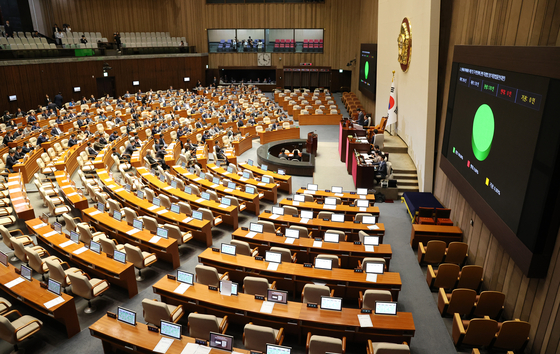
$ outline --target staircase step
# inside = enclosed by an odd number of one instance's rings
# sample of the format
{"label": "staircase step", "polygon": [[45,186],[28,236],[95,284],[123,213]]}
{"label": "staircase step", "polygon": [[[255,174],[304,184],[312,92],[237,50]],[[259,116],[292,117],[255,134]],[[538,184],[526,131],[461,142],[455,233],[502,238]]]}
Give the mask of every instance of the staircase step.
{"label": "staircase step", "polygon": [[418,186],[418,180],[416,179],[397,179],[397,184],[399,187],[402,186]]}
{"label": "staircase step", "polygon": [[418,185],[414,186],[400,186],[398,185],[399,192],[418,192],[419,190]]}
{"label": "staircase step", "polygon": [[418,178],[417,173],[398,173],[394,172],[393,174],[393,178],[398,180],[405,179],[409,180],[412,179],[417,180]]}

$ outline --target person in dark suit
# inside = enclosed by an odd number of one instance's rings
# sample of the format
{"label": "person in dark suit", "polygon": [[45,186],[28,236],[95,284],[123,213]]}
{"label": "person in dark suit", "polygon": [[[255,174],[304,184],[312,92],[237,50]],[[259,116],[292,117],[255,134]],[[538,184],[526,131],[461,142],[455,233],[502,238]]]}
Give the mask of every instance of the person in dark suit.
{"label": "person in dark suit", "polygon": [[93,148],[90,142],[87,143],[86,151],[88,154],[89,155],[93,157],[97,156],[98,152]]}
{"label": "person in dark suit", "polygon": [[61,108],[63,104],[63,97],[60,91],[56,96],[55,94],[54,103],[58,106],[56,107]]}
{"label": "person in dark suit", "polygon": [[15,156],[15,150],[13,149],[11,149],[6,159],[6,163],[5,167],[11,172],[14,173],[13,166],[18,163],[18,159]]}
{"label": "person in dark suit", "polygon": [[24,144],[22,148],[22,153],[25,154],[30,153],[28,152],[32,151],[32,148],[29,142],[28,142],[24,143]]}
{"label": "person in dark suit", "polygon": [[82,117],[80,117],[77,119],[77,123],[79,127],[81,127],[85,125],[84,121],[80,118]]}
{"label": "person in dark suit", "polygon": [[272,123],[270,128],[272,132],[273,131],[278,129],[278,125],[276,123]]}
{"label": "person in dark suit", "polygon": [[285,152],[285,148],[282,148],[280,154],[278,156],[279,158],[283,158],[287,159],[288,157]]}
{"label": "person in dark suit", "polygon": [[82,35],[81,39],[80,40],[81,43],[86,44],[88,43],[88,41],[86,37],[84,36],[86,35]]}
{"label": "person in dark suit", "polygon": [[60,117],[62,116],[58,116],[55,121],[56,124],[62,124],[65,118],[66,118],[65,114],[64,116]]}
{"label": "person in dark suit", "polygon": [[13,31],[14,31],[12,26],[11,26],[9,21],[6,21],[4,28],[4,29],[6,36],[6,37],[10,37],[13,38]]}
{"label": "person in dark suit", "polygon": [[53,126],[53,128],[51,130],[51,135],[56,136],[63,134],[63,133],[59,127],[58,129],[58,124],[55,123]]}
{"label": "person in dark suit", "polygon": [[387,169],[387,165],[385,159],[383,159],[378,163],[377,164],[378,168],[375,175],[374,180],[376,184],[380,182],[380,180],[385,179],[387,176],[388,171]]}
{"label": "person in dark suit", "polygon": [[36,117],[32,114],[31,114],[27,117],[27,121],[29,125],[30,124],[37,121]]}
{"label": "person in dark suit", "polygon": [[365,117],[363,111],[360,111],[362,110],[358,108],[358,117],[357,124],[364,126],[365,124]]}
{"label": "person in dark suit", "polygon": [[104,146],[100,141],[100,139],[99,138],[95,138],[93,146],[95,151],[98,152],[102,150]]}
{"label": "person in dark suit", "polygon": [[46,94],[45,97],[45,106],[47,106],[48,107],[52,102],[48,94]]}
{"label": "person in dark suit", "polygon": [[25,153],[23,153],[22,148],[22,146],[18,146],[14,149],[16,149],[15,155],[14,155],[17,160],[20,160],[24,158],[25,157]]}
{"label": "person in dark suit", "polygon": [[76,139],[76,135],[74,134],[73,133],[70,137],[70,139],[68,141],[68,147],[72,147],[78,143]]}
{"label": "person in dark suit", "polygon": [[204,133],[202,135],[201,140],[204,145],[205,143],[205,141],[210,138],[211,138],[210,134],[206,131],[204,131]]}
{"label": "person in dark suit", "polygon": [[118,138],[118,135],[116,131],[113,131],[109,138],[109,142],[112,142]]}
{"label": "person in dark suit", "polygon": [[132,138],[129,142],[131,143],[126,147],[124,152],[123,155],[128,155],[130,158],[136,149],[134,146],[134,141]]}
{"label": "person in dark suit", "polygon": [[40,145],[43,143],[48,141],[49,140],[46,132],[42,132],[40,136],[39,136],[37,140],[37,144]]}

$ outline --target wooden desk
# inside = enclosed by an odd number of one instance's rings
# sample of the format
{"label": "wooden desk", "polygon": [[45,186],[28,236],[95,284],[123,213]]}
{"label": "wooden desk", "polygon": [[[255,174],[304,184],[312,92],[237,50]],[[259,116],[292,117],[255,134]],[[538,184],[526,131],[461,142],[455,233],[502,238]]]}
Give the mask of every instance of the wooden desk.
{"label": "wooden desk", "polygon": [[54,160],[54,165],[57,170],[62,171],[66,170],[71,176],[79,166],[77,158],[80,154],[80,153],[86,149],[88,141],[93,141],[93,137],[85,140],[80,143],[73,146],[67,149],[60,155]]}
{"label": "wooden desk", "polygon": [[74,208],[81,210],[88,208],[89,206],[87,198],[83,196],[82,192],[77,189],[69,174],[64,171],[56,171],[55,174],[56,180],[64,196]]}
{"label": "wooden desk", "polygon": [[[244,126],[239,129],[244,137],[247,133],[249,134],[249,138],[254,137],[257,135],[256,130],[256,125],[251,125],[253,126]],[[252,145],[252,142],[251,143]]]}
{"label": "wooden desk", "polygon": [[135,194],[127,192],[123,187],[119,185],[110,177],[106,170],[97,170],[97,175],[106,187],[115,198],[126,206],[130,207],[141,215],[147,215],[155,218],[162,223],[169,223],[177,225],[184,231],[191,231],[194,239],[204,242],[208,246],[212,245],[212,238],[210,221],[205,220],[188,220],[187,214],[178,214],[165,210],[165,208],[156,206],[144,199],[139,199]]}
{"label": "wooden desk", "polygon": [[[371,146],[368,141],[367,143],[358,142],[354,139],[351,140],[347,137],[347,145],[346,149],[347,155],[346,162],[346,166],[348,174],[352,174],[352,169],[355,163],[353,158],[355,151],[359,153],[369,153]],[[373,175],[372,178],[373,180]]]}
{"label": "wooden desk", "polygon": [[297,128],[281,129],[273,131],[267,131],[259,132],[258,134],[260,138],[260,144],[263,145],[275,141],[294,139],[300,139],[300,130],[298,126]]}
{"label": "wooden desk", "polygon": [[346,162],[347,154],[347,146],[346,144],[348,135],[357,136],[366,136],[366,131],[362,129],[357,129],[353,127],[349,127],[349,121],[341,121],[339,128],[339,153],[341,162]]}
{"label": "wooden desk", "polygon": [[285,332],[297,336],[301,339],[305,339],[308,332],[317,333],[317,329],[321,334],[336,336],[345,336],[349,342],[365,341],[373,336],[379,340],[398,342],[405,340],[409,342],[415,331],[414,322],[411,313],[400,312],[395,316],[370,315],[374,328],[360,328],[357,315],[360,314],[360,309],[344,308],[340,311],[321,310],[320,308],[309,308],[300,302],[289,301],[285,304],[275,304],[271,314],[265,314],[260,312],[263,301],[255,299],[253,295],[240,293],[236,296],[225,296],[216,291],[209,290],[207,286],[197,283],[193,285],[182,294],[172,292],[180,283],[165,277],[153,285],[154,292],[160,295],[164,302],[178,305],[182,304],[185,310],[189,312],[195,311],[215,314],[219,316],[227,315],[229,322],[243,324],[250,322],[275,328],[283,327]]}
{"label": "wooden desk", "polygon": [[287,175],[281,175],[273,171],[266,171],[256,166],[251,166],[247,163],[239,163],[238,165],[242,168],[250,170],[255,174],[260,177],[264,175],[272,176],[277,184],[279,189],[288,192],[290,195],[292,192],[292,177]]}
{"label": "wooden desk", "polygon": [[259,192],[263,194],[263,198],[271,201],[275,204],[277,201],[277,187],[276,183],[268,183],[260,182],[254,179],[246,179],[239,175],[234,173],[228,173],[227,170],[221,167],[218,167],[214,164],[209,164],[208,168],[213,172],[223,176],[233,181],[242,185],[249,184],[254,186]]}
{"label": "wooden desk", "polygon": [[259,219],[273,222],[276,227],[281,227],[284,233],[285,228],[294,225],[305,227],[314,232],[314,237],[322,237],[325,231],[330,229],[344,231],[348,236],[347,241],[359,241],[358,232],[363,231],[370,235],[379,236],[379,242],[383,244],[383,239],[385,232],[384,224],[380,223],[373,225],[358,224],[350,221],[346,221],[342,223],[322,220],[317,218],[311,219],[307,223],[301,222],[301,217],[296,217],[289,215],[275,216],[269,211],[265,211],[259,215]]}
{"label": "wooden desk", "polygon": [[131,226],[124,220],[119,221],[115,220],[112,216],[107,213],[99,213],[96,208],[89,208],[82,211],[84,221],[89,222],[94,225],[96,229],[100,229],[111,237],[115,237],[120,243],[130,243],[138,247],[147,252],[156,254],[157,259],[171,263],[174,269],[180,267],[180,261],[177,240],[173,238],[164,239],[160,237],[156,242],[152,242],[153,235],[150,231],[146,229],[136,232],[136,229]]}
{"label": "wooden desk", "polygon": [[397,301],[402,284],[399,273],[386,272],[378,275],[376,282],[367,282],[365,273],[356,273],[351,269],[334,268],[330,270],[311,268],[305,268],[303,264],[293,263],[280,263],[277,270],[267,270],[268,262],[259,261],[252,257],[240,255],[233,256],[215,252],[208,248],[198,256],[199,262],[205,265],[216,267],[220,273],[229,272],[229,279],[241,285],[245,276],[260,276],[268,279],[270,283],[276,280],[278,289],[286,290],[293,294],[301,292],[305,284],[316,282],[326,283],[330,288],[335,290],[335,295],[348,299],[358,297],[358,292],[371,288],[391,291],[393,300]]}
{"label": "wooden desk", "polygon": [[224,223],[232,225],[235,230],[238,225],[238,219],[239,211],[236,206],[221,207],[219,202],[209,200],[205,200],[193,194],[188,194],[182,190],[172,187],[165,182],[163,182],[155,176],[144,167],[141,167],[136,169],[142,179],[160,194],[162,193],[167,196],[181,200],[188,201],[191,207],[196,206],[209,209],[212,213],[221,217]]}
{"label": "wooden desk", "polygon": [[[299,114],[299,112],[295,112],[293,116],[294,116],[294,120],[298,121],[299,125],[338,125],[342,118],[342,114]],[[324,110],[328,110],[327,108]]]}
{"label": "wooden desk", "polygon": [[[153,350],[160,341],[163,336],[158,333],[149,331],[146,324],[142,323],[141,317],[141,313],[137,313],[137,322],[136,326],[132,326],[108,317],[104,315],[89,328],[91,336],[98,338],[102,341],[103,352],[109,354],[117,351],[131,353],[153,353]],[[195,343],[195,338],[182,336],[181,340],[175,339],[165,354],[181,354],[183,350],[188,343]],[[210,354],[222,354],[226,352],[216,349],[211,349]],[[242,349],[234,348],[234,351],[244,354],[249,354],[249,351]]]}
{"label": "wooden desk", "polygon": [[20,172],[22,176],[22,180],[25,184],[29,183],[32,179],[35,173],[39,171],[39,166],[37,163],[37,159],[39,159],[44,150],[40,148],[38,148],[27,154],[28,156],[27,160],[23,163],[19,163],[13,166],[14,172]]}
{"label": "wooden desk", "polygon": [[375,216],[379,217],[379,208],[375,206],[371,206],[366,208],[362,208],[355,206],[346,205],[342,204],[336,205],[334,209],[328,208],[331,206],[323,204],[319,204],[315,202],[297,202],[290,199],[292,198],[287,198],[278,203],[282,206],[286,205],[295,207],[302,210],[313,210],[315,218],[320,211],[327,211],[337,213],[341,213],[345,214],[345,220],[349,221],[353,221],[357,213],[369,213]]}
{"label": "wooden desk", "polygon": [[364,245],[356,245],[352,242],[345,242],[343,241],[338,243],[322,242],[321,247],[314,247],[314,238],[301,238],[295,239],[293,243],[286,243],[289,238],[271,233],[260,233],[251,238],[246,235],[250,232],[239,228],[232,233],[232,238],[248,242],[251,246],[251,248],[258,247],[261,255],[272,247],[281,247],[290,249],[292,253],[297,252],[297,263],[313,263],[315,256],[319,254],[333,254],[339,256],[342,268],[352,269],[358,267],[358,260],[362,261],[365,257],[379,257],[385,259],[388,271],[392,255],[392,250],[390,244],[381,244],[378,246],[373,246],[373,252],[366,251]]}
{"label": "wooden desk", "polygon": [[77,265],[81,269],[85,271],[89,274],[101,278],[106,279],[111,283],[127,290],[129,298],[134,297],[138,292],[135,273],[133,264],[129,262],[125,264],[118,262],[107,257],[105,253],[98,254],[92,251],[86,251],[79,254],[74,254],[73,252],[85,246],[83,243],[73,244],[63,248],[59,245],[68,241],[65,235],[56,234],[47,237],[47,235],[55,230],[49,225],[34,229],[35,226],[42,224],[41,220],[37,218],[25,222],[29,231],[37,236],[37,239],[65,257],[65,259]]}
{"label": "wooden desk", "polygon": [[411,246],[415,249],[418,247],[418,243],[421,242],[424,244],[431,240],[440,240],[445,241],[449,246],[449,242],[462,241],[463,231],[457,226],[431,225],[416,224],[412,224],[411,238],[410,241]]}
{"label": "wooden desk", "polygon": [[234,141],[232,144],[234,148],[236,157],[237,156],[239,156],[248,150],[252,148],[252,139],[250,137],[244,138],[240,141]]}
{"label": "wooden desk", "polygon": [[374,178],[377,172],[377,165],[359,163],[358,159],[355,153],[350,156],[352,160],[352,169],[351,173],[353,178],[354,184],[356,188],[364,188],[371,189],[375,188]]}
{"label": "wooden desk", "polygon": [[40,281],[33,278],[31,282],[26,280],[8,289],[5,284],[19,277],[15,272],[15,267],[9,263],[7,267],[0,265],[0,288],[12,298],[11,301],[16,299],[23,303],[47,316],[52,317],[65,326],[68,338],[70,338],[80,332],[80,326],[73,297],[62,292],[61,296],[65,301],[50,308],[45,307],[45,303],[58,297],[46,289],[40,287]]}
{"label": "wooden desk", "polygon": [[11,201],[12,205],[17,217],[24,220],[29,220],[35,218],[34,209],[30,202],[26,192],[25,185],[22,181],[22,177],[21,173],[12,173],[8,175],[8,187],[9,197]]}
{"label": "wooden desk", "polygon": [[[258,194],[250,194],[237,189],[233,190],[221,185],[215,186],[213,182],[201,178],[194,174],[192,174],[186,169],[177,165],[172,167],[178,177],[182,179],[187,183],[192,183],[205,188],[206,189],[213,189],[219,196],[235,196],[241,203],[245,203],[245,210],[252,211],[255,215],[259,215],[260,206]],[[242,211],[239,208],[238,211]]]}
{"label": "wooden desk", "polygon": [[375,194],[368,194],[363,198],[359,195],[355,193],[350,193],[346,192],[340,193],[334,193],[329,190],[325,190],[311,191],[304,188],[300,188],[295,194],[308,194],[313,195],[315,199],[319,199],[323,200],[326,197],[339,197],[343,201],[350,202],[354,203],[356,199],[365,199],[370,201],[370,203],[375,201]]}

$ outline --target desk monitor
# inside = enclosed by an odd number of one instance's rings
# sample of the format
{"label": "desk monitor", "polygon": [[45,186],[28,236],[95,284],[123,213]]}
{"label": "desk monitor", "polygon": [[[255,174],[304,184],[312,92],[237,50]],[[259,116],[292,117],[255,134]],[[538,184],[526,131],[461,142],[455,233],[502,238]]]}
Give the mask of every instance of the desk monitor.
{"label": "desk monitor", "polygon": [[185,169],[187,164],[187,163],[183,161],[181,165],[183,169]]}
{"label": "desk monitor", "polygon": [[281,263],[282,254],[277,252],[274,252],[266,251],[265,256],[265,261],[270,262],[277,263]]}
{"label": "desk monitor", "polygon": [[233,336],[227,335],[222,334],[214,332],[210,332],[209,343],[209,347],[219,349],[232,352],[233,348]]}
{"label": "desk monitor", "polygon": [[249,166],[253,166],[254,165],[253,160],[249,159],[248,160],[248,164]]}
{"label": "desk monitor", "polygon": [[286,228],[285,231],[285,236],[288,238],[299,238],[299,230],[290,228]]}
{"label": "desk monitor", "polygon": [[293,200],[297,202],[305,202],[305,196],[301,194],[296,194],[293,196]]}
{"label": "desk monitor", "polygon": [[56,222],[54,222],[53,225],[54,229],[57,233],[62,234],[62,225],[60,223]]}
{"label": "desk monitor", "polygon": [[284,208],[280,207],[272,207],[272,213],[276,215],[284,215]]}
{"label": "desk monitor", "polygon": [[61,283],[53,279],[49,278],[48,281],[47,289],[51,292],[58,296],[62,295],[61,294]]}
{"label": "desk monitor", "polygon": [[133,220],[133,224],[132,226],[137,229],[139,230],[143,230],[143,221],[141,220],[135,219]]}
{"label": "desk monitor", "polygon": [[326,197],[324,200],[325,205],[336,205],[337,203],[337,199],[333,197]]}
{"label": "desk monitor", "polygon": [[97,211],[104,212],[105,208],[105,206],[102,202],[98,202],[97,204],[97,208],[99,210]]}
{"label": "desk monitor", "polygon": [[171,337],[177,339],[181,340],[182,326],[179,324],[177,324],[163,320],[161,320],[160,323],[160,334],[163,335]]}
{"label": "desk monitor", "polygon": [[383,301],[376,301],[375,310],[375,314],[382,315],[396,315],[397,313],[397,302]]}
{"label": "desk monitor", "polygon": [[228,187],[230,189],[235,190],[236,188],[236,184],[233,182],[228,182],[227,188]]}
{"label": "desk monitor", "polygon": [[159,180],[162,182],[165,182],[165,176],[164,174],[160,174],[159,176]]}
{"label": "desk monitor", "polygon": [[235,256],[236,254],[236,246],[234,245],[229,244],[225,243],[222,243],[221,246],[221,251],[222,253]]}
{"label": "desk monitor", "polygon": [[384,272],[385,264],[381,262],[368,262],[366,263],[365,272],[368,273],[379,274],[383,274]]}
{"label": "desk monitor", "polygon": [[171,204],[171,208],[170,211],[176,213],[176,214],[180,214],[180,206],[177,204]]}
{"label": "desk monitor", "polygon": [[363,239],[363,244],[366,245],[378,246],[379,244],[379,236],[364,236]]}
{"label": "desk monitor", "polygon": [[330,259],[315,258],[315,268],[320,269],[328,270],[332,270],[332,260]]}
{"label": "desk monitor", "polygon": [[117,320],[128,324],[134,326],[136,326],[136,312],[127,309],[119,306],[117,310]]}
{"label": "desk monitor", "polygon": [[192,188],[189,186],[185,186],[184,191],[186,193],[190,195],[191,193],[192,195]]}
{"label": "desk monitor", "polygon": [[314,184],[307,184],[307,190],[313,191],[317,191],[318,189],[318,185]]}
{"label": "desk monitor", "polygon": [[321,296],[321,300],[320,307],[322,309],[332,310],[341,311],[342,309],[342,298],[336,297],[325,296]]}
{"label": "desk monitor", "polygon": [[193,167],[189,167],[188,171],[189,171],[190,174],[195,174],[195,169]]}
{"label": "desk monitor", "polygon": [[202,212],[198,211],[192,211],[192,217],[197,220],[203,220],[203,217]]}
{"label": "desk monitor", "polygon": [[331,233],[327,232],[324,235],[324,241],[327,242],[335,243],[339,243],[340,239],[339,235],[335,233]]}
{"label": "desk monitor", "polygon": [[336,193],[343,193],[343,188],[339,186],[332,186],[331,188],[331,192]]}
{"label": "desk monitor", "polygon": [[313,211],[303,210],[301,212],[301,218],[304,219],[313,219]]}
{"label": "desk monitor", "polygon": [[250,231],[258,233],[263,233],[263,227],[265,227],[261,224],[251,222],[250,225]]}
{"label": "desk monitor", "polygon": [[32,277],[32,269],[24,265],[21,265],[20,272],[21,270],[21,276],[29,281],[31,281]]}
{"label": "desk monitor", "polygon": [[262,176],[261,180],[263,180],[261,181],[268,184],[272,183],[272,179],[268,176]]}
{"label": "desk monitor", "polygon": [[231,206],[231,199],[230,199],[226,197],[221,197],[220,202],[222,204],[227,206]]}
{"label": "desk monitor", "polygon": [[345,221],[345,219],[344,214],[332,214],[331,221],[336,222],[344,223]]}
{"label": "desk monitor", "polygon": [[48,224],[48,215],[46,213],[42,213],[42,216],[41,214],[40,218],[44,224],[45,223]]}
{"label": "desk monitor", "polygon": [[244,177],[242,178],[250,179],[251,177],[248,171],[244,171],[242,176]]}
{"label": "desk monitor", "polygon": [[285,170],[281,169],[278,169],[278,174],[282,175],[286,175],[286,174]]}
{"label": "desk monitor", "polygon": [[70,237],[71,241],[72,241],[77,244],[79,244],[79,234],[77,232],[73,231],[70,232]]}
{"label": "desk monitor", "polygon": [[217,177],[213,177],[212,182],[215,184],[219,185],[220,183],[220,179]]}
{"label": "desk monitor", "polygon": [[357,207],[365,207],[365,208],[369,207],[369,201],[367,200],[362,199],[358,199],[356,203],[357,203]]}
{"label": "desk monitor", "polygon": [[173,188],[177,188],[177,182],[176,180],[172,180],[170,186]]}
{"label": "desk monitor", "polygon": [[136,194],[139,199],[144,199],[144,192],[140,190],[138,190]]}
{"label": "desk monitor", "polygon": [[156,235],[162,238],[167,239],[168,237],[168,230],[164,228],[158,226],[156,230]]}
{"label": "desk monitor", "polygon": [[283,290],[268,289],[267,292],[267,301],[279,303],[283,304],[287,304],[287,302],[288,292]]}
{"label": "desk monitor", "polygon": [[122,219],[122,215],[120,211],[115,210],[113,213],[113,218],[117,220],[117,221],[121,221]]}
{"label": "desk monitor", "polygon": [[96,252],[94,253],[100,254],[101,252],[101,244],[92,240],[91,242],[90,240],[90,250]]}
{"label": "desk monitor", "polygon": [[[233,295],[237,296],[238,294],[238,283],[232,282],[231,289],[231,295]],[[219,283],[220,289],[220,293],[222,290],[222,285],[223,281],[220,281],[220,285]]]}
{"label": "desk monitor", "polygon": [[209,201],[210,199],[210,194],[206,192],[202,192],[201,194],[201,198],[202,198]]}
{"label": "desk monitor", "polygon": [[251,186],[246,186],[245,191],[247,193],[251,194],[255,194],[255,188]]}
{"label": "desk monitor", "polygon": [[194,279],[194,274],[187,272],[179,270],[177,272],[177,281],[188,284],[193,285]]}
{"label": "desk monitor", "polygon": [[357,195],[364,195],[364,196],[368,194],[368,192],[367,188],[357,188]]}
{"label": "desk monitor", "polygon": [[266,354],[291,354],[291,347],[288,347],[271,344],[266,344]]}
{"label": "desk monitor", "polygon": [[226,171],[229,173],[233,173],[233,168],[230,166],[228,166]]}
{"label": "desk monitor", "polygon": [[376,216],[363,216],[362,219],[362,223],[365,224],[376,224],[377,218]]}
{"label": "desk monitor", "polygon": [[267,171],[268,170],[268,166],[263,164],[262,163],[260,168],[265,171]]}
{"label": "desk monitor", "polygon": [[219,167],[221,166],[222,162],[219,160],[218,159],[215,163],[216,167],[220,168]]}
{"label": "desk monitor", "polygon": [[113,259],[121,263],[126,264],[126,254],[127,253],[115,250],[114,249]]}
{"label": "desk monitor", "polygon": [[1,262],[4,266],[8,267],[8,258],[7,254],[2,251],[0,251],[0,264]]}
{"label": "desk monitor", "polygon": [[129,184],[125,184],[124,187],[126,191],[131,192],[131,186]]}
{"label": "desk monitor", "polygon": [[160,199],[156,197],[155,196],[152,200],[152,204],[157,206],[159,207],[161,203],[160,204]]}

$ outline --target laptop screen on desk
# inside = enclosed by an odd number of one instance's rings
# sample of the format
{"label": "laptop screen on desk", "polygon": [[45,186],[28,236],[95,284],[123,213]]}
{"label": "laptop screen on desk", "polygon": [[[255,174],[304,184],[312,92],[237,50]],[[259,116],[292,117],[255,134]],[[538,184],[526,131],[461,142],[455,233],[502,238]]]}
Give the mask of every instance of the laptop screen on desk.
{"label": "laptop screen on desk", "polygon": [[331,189],[332,192],[335,193],[343,193],[343,188],[339,186],[332,186]]}
{"label": "laptop screen on desk", "polygon": [[324,201],[326,205],[335,205],[337,204],[337,200],[336,198],[328,197],[327,196]]}
{"label": "laptop screen on desk", "polygon": [[141,199],[144,199],[144,192],[139,190],[137,192],[137,197]]}
{"label": "laptop screen on desk", "polygon": [[267,301],[279,303],[283,304],[287,304],[287,300],[288,292],[286,291],[280,290],[268,289],[267,292]]}
{"label": "laptop screen on desk", "polygon": [[192,214],[192,216],[194,219],[201,220],[203,219],[202,214],[202,212],[198,211],[193,211]]}
{"label": "laptop screen on desk", "polygon": [[288,347],[270,344],[266,344],[266,354],[291,354],[291,347]]}
{"label": "laptop screen on desk", "polygon": [[180,206],[177,204],[172,204],[171,207],[171,212],[173,212],[177,214],[180,214]]}
{"label": "laptop screen on desk", "polygon": [[122,307],[118,307],[117,312],[117,320],[128,324],[134,326],[136,325],[136,312],[127,309]]}
{"label": "laptop screen on desk", "polygon": [[368,193],[368,192],[367,188],[357,188],[357,194],[360,195],[367,195]]}
{"label": "laptop screen on desk", "polygon": [[24,265],[21,265],[20,272],[21,270],[21,276],[26,279],[30,281],[31,281],[32,275],[32,269]]}
{"label": "laptop screen on desk", "polygon": [[268,166],[263,164],[262,164],[260,168],[265,171],[269,170],[268,169]]}
{"label": "laptop screen on desk", "polygon": [[379,274],[383,274],[384,272],[384,267],[385,267],[384,263],[378,262],[367,262],[365,272],[368,273]]}
{"label": "laptop screen on desk", "polygon": [[326,296],[321,296],[321,300],[320,307],[322,309],[332,310],[341,311],[342,309],[342,298]]}
{"label": "laptop screen on desk", "polygon": [[191,193],[192,195],[192,188],[189,186],[185,186],[184,191],[186,193],[190,195]]}
{"label": "laptop screen on desk", "polygon": [[53,225],[54,229],[57,233],[62,234],[62,225],[60,223],[56,222],[54,222]]}
{"label": "laptop screen on desk", "polygon": [[236,188],[236,184],[233,182],[228,182],[228,185],[227,185],[229,189],[235,190]]}
{"label": "laptop screen on desk", "polygon": [[177,324],[163,320],[161,320],[160,323],[160,333],[163,335],[178,339],[181,339],[182,327],[180,324]]}
{"label": "laptop screen on desk", "polygon": [[230,166],[227,167],[227,172],[229,173],[233,173],[233,168]]}
{"label": "laptop screen on desk", "polygon": [[299,202],[305,202],[305,196],[300,194],[295,194],[293,198],[294,201]]}
{"label": "laptop screen on desk", "polygon": [[201,194],[201,198],[205,199],[206,200],[210,200],[210,194],[206,192],[202,192]]}
{"label": "laptop screen on desk", "polygon": [[378,246],[379,244],[379,236],[364,236],[363,239],[363,244],[366,245]]}
{"label": "laptop screen on desk", "polygon": [[152,204],[158,206],[159,208],[160,204],[160,199],[156,197],[155,196],[152,200]]}
{"label": "laptop screen on desk", "polygon": [[283,175],[285,175],[286,174],[285,170],[281,169],[278,169],[278,174]]}
{"label": "laptop screen on desk", "polygon": [[244,171],[243,173],[243,177],[247,179],[250,179],[251,177],[248,171]]}
{"label": "laptop screen on desk", "polygon": [[285,229],[285,236],[289,238],[299,238],[299,230],[290,228],[286,228],[288,229]]}
{"label": "laptop screen on desk", "polygon": [[210,347],[227,351],[232,351],[233,349],[233,336],[227,335],[222,334],[214,332],[210,332],[210,336],[209,345]]}
{"label": "laptop screen on desk", "polygon": [[307,184],[307,190],[313,191],[317,191],[318,189],[318,185],[314,184]]}
{"label": "laptop screen on desk", "polygon": [[250,225],[250,231],[258,233],[263,233],[263,229],[264,225],[256,223],[251,222]]}
{"label": "laptop screen on desk", "polygon": [[176,180],[172,180],[170,186],[173,188],[177,188],[177,182]]}
{"label": "laptop screen on desk", "polygon": [[168,230],[164,228],[161,227],[157,227],[156,231],[156,235],[165,239],[169,238],[168,237]]}
{"label": "laptop screen on desk", "polygon": [[255,194],[255,188],[250,186],[246,186],[246,190],[245,188],[246,193],[253,194]]}
{"label": "laptop screen on desk", "polygon": [[222,243],[221,246],[221,251],[222,253],[235,256],[236,254],[236,246],[234,245],[229,244],[225,243]]}
{"label": "laptop screen on desk", "polygon": [[253,160],[249,159],[248,162],[249,165],[252,166],[253,166],[254,163]]}
{"label": "laptop screen on desk", "polygon": [[131,192],[131,186],[129,184],[125,184],[124,188],[125,188],[126,191]]}
{"label": "laptop screen on desk", "polygon": [[269,184],[272,183],[272,179],[268,176],[262,176],[262,182]]}
{"label": "laptop screen on desk", "polygon": [[71,231],[70,234],[70,238],[74,243],[79,244],[79,234],[77,232],[73,231]]}
{"label": "laptop screen on desk", "polygon": [[306,211],[302,210],[301,213],[301,218],[308,219],[312,219],[313,217],[313,211]]}
{"label": "laptop screen on desk", "polygon": [[177,280],[180,282],[188,284],[193,285],[194,277],[195,276],[191,273],[178,270],[177,273]]}
{"label": "laptop screen on desk", "polygon": [[90,250],[96,253],[100,254],[101,252],[101,244],[97,242],[93,241],[90,241]]}
{"label": "laptop screen on desk", "polygon": [[113,259],[117,261],[124,264],[126,263],[126,253],[115,250],[114,249]]}
{"label": "laptop screen on desk", "polygon": [[220,182],[220,179],[217,177],[213,177],[212,181],[214,184],[218,184],[219,186]]}
{"label": "laptop screen on desk", "polygon": [[61,283],[55,280],[49,278],[48,280],[48,284],[47,289],[51,292],[58,296],[62,295],[61,294]]}
{"label": "laptop screen on desk", "polygon": [[223,196],[220,200],[220,203],[227,206],[231,206],[231,199],[224,197]]}
{"label": "laptop screen on desk", "polygon": [[115,210],[113,213],[114,220],[115,218],[117,221],[121,221],[122,217],[122,215],[120,211]]}
{"label": "laptop screen on desk", "polygon": [[335,222],[339,222],[344,223],[345,221],[345,219],[344,214],[332,214],[332,216],[331,221]]}
{"label": "laptop screen on desk", "polygon": [[377,218],[376,216],[363,216],[362,219],[362,223],[365,224],[376,224]]}
{"label": "laptop screen on desk", "polygon": [[136,219],[134,219],[133,222],[133,227],[139,230],[143,230],[143,221]]}
{"label": "laptop screen on desk", "polygon": [[[232,282],[231,287],[231,295],[238,295],[238,284],[234,282]],[[222,292],[223,281],[220,281],[220,292]]]}
{"label": "laptop screen on desk", "polygon": [[382,315],[396,315],[397,313],[397,302],[381,301],[376,301],[375,312],[375,314]]}
{"label": "laptop screen on desk", "polygon": [[281,253],[266,251],[265,256],[265,261],[270,262],[277,263],[281,263],[282,254]]}
{"label": "laptop screen on desk", "polygon": [[315,268],[319,269],[332,270],[332,261],[329,259],[315,258]]}
{"label": "laptop screen on desk", "polygon": [[105,208],[105,205],[103,203],[99,202],[97,204],[97,208],[100,212],[104,212]]}

